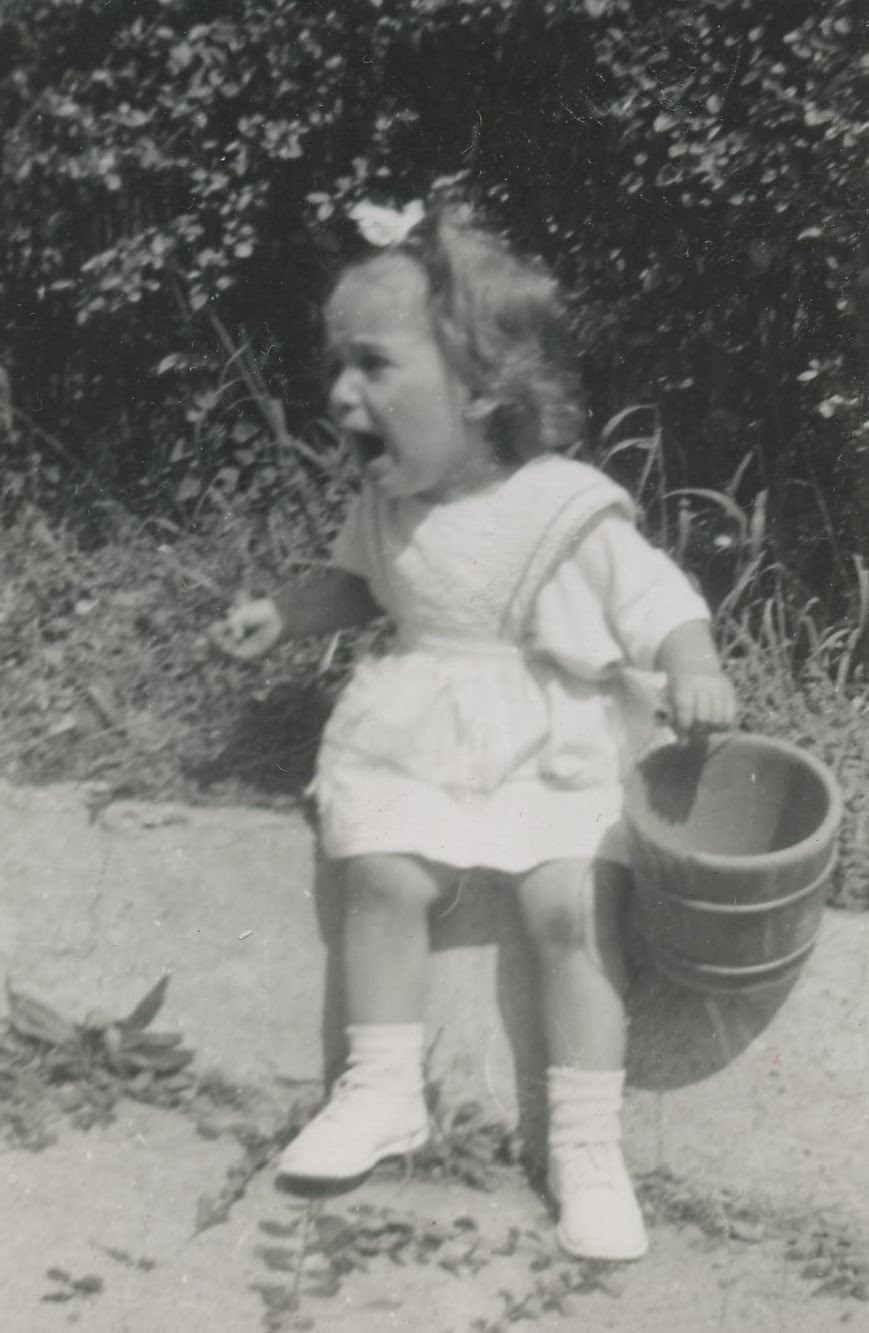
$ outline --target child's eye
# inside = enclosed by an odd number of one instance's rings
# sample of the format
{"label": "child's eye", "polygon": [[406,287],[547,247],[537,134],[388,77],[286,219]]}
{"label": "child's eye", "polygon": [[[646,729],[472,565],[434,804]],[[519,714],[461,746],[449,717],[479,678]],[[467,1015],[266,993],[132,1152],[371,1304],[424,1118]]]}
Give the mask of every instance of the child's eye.
{"label": "child's eye", "polygon": [[357,362],[361,370],[367,374],[374,375],[386,369],[388,365],[388,358],[381,353],[374,351],[366,351],[359,354]]}

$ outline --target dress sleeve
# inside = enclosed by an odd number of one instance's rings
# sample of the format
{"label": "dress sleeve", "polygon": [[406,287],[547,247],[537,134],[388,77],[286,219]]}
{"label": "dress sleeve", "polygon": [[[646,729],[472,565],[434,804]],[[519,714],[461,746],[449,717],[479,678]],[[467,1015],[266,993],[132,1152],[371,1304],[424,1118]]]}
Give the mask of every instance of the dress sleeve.
{"label": "dress sleeve", "polygon": [[557,569],[538,596],[531,630],[537,649],[559,661],[569,671],[591,681],[621,663],[651,672],[661,644],[670,632],[688,621],[710,619],[709,607],[671,558],[651,545],[627,519],[613,513],[603,517],[573,553]]}

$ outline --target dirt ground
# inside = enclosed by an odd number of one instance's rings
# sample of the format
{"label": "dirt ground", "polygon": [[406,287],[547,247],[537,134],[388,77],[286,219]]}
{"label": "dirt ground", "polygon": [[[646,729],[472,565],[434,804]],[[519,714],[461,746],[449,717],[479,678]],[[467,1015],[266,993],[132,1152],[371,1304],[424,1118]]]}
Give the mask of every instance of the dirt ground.
{"label": "dirt ground", "polygon": [[[0,963],[12,985],[90,1032],[84,1065],[23,1033],[9,1021],[0,1030],[0,1290],[9,1333],[53,1333],[78,1326],[89,1333],[286,1333],[290,1329],[494,1333],[526,1324],[540,1328],[613,1330],[613,1333],[826,1333],[838,1328],[869,1332],[869,1207],[864,1182],[869,1179],[869,918],[830,912],[817,948],[796,986],[781,1005],[747,1028],[735,1010],[715,1009],[717,1057],[690,1077],[646,1078],[637,1052],[626,1116],[626,1144],[651,1230],[651,1253],[641,1264],[617,1267],[569,1261],[557,1251],[549,1206],[520,1161],[517,1140],[476,1101],[465,1119],[459,1103],[437,1123],[442,1134],[411,1168],[385,1165],[359,1191],[312,1203],[279,1193],[272,1183],[274,1159],[298,1114],[318,1096],[321,950],[301,920],[287,914],[287,879],[302,887],[313,872],[310,832],[283,815],[144,806],[95,814],[83,789],[0,789]],[[139,1013],[140,1031],[156,1040],[134,1049],[193,1052],[181,1069],[112,1064],[108,1033],[162,956],[172,954],[173,984],[152,1013]],[[651,1003],[648,991],[635,1025],[647,1054],[656,1037],[666,1054],[668,1029],[691,1011]],[[454,1003],[483,969],[487,946],[438,962]],[[208,940],[231,937],[234,943],[210,955]],[[684,1028],[669,1034],[677,1046],[687,1040]]]}
{"label": "dirt ground", "polygon": [[595,1328],[620,1333],[699,1333],[741,1330],[828,1333],[835,1328],[869,1329],[867,1302],[822,1286],[837,1273],[841,1278],[857,1255],[836,1228],[818,1217],[800,1231],[772,1212],[730,1226],[697,1204],[680,1217],[680,1204],[648,1180],[642,1189],[653,1235],[651,1254],[639,1265],[617,1268],[576,1263],[557,1254],[549,1212],[518,1173],[504,1172],[490,1193],[427,1178],[376,1178],[356,1194],[327,1202],[308,1218],[309,1238],[301,1260],[307,1206],[275,1192],[267,1169],[258,1174],[222,1224],[197,1232],[197,1209],[205,1192],[219,1190],[236,1153],[231,1139],[206,1140],[183,1116],[128,1106],[114,1126],[86,1136],[69,1132],[38,1156],[10,1153],[3,1164],[8,1203],[3,1248],[4,1326],[25,1333],[51,1333],[77,1324],[91,1333],[149,1333],[156,1328],[188,1333],[305,1328],[373,1333],[382,1328],[489,1333],[526,1322],[543,1329]]}

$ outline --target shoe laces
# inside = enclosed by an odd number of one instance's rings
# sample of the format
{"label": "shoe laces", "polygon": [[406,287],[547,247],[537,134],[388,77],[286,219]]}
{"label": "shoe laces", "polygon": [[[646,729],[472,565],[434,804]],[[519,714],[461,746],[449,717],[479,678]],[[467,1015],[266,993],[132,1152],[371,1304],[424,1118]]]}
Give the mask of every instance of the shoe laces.
{"label": "shoe laces", "polygon": [[617,1189],[620,1182],[620,1157],[617,1145],[607,1143],[572,1145],[560,1151],[558,1165],[563,1190],[568,1192],[592,1188]]}
{"label": "shoe laces", "polygon": [[364,1066],[351,1066],[334,1082],[329,1099],[323,1109],[322,1114],[339,1108],[341,1104],[358,1092],[374,1092],[379,1090],[376,1078],[370,1071],[366,1071]]}
{"label": "shoe laces", "polygon": [[382,1073],[376,1068],[362,1064],[350,1065],[334,1084],[329,1099],[321,1111],[320,1116],[343,1113],[346,1102],[358,1094],[370,1094],[379,1098],[404,1095],[404,1089],[385,1086]]}

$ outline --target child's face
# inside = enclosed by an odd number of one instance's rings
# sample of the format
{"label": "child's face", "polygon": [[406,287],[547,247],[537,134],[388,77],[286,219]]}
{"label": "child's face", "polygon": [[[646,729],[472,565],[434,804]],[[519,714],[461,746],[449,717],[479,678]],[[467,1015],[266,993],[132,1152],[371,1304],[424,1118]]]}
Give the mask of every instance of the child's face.
{"label": "child's face", "polygon": [[492,460],[480,426],[463,418],[471,396],[466,384],[449,367],[436,340],[427,307],[427,279],[411,260],[392,256],[350,273],[339,285],[327,309],[327,334],[334,368],[330,394],[332,416],[374,482],[389,496],[443,500],[472,487]]}

